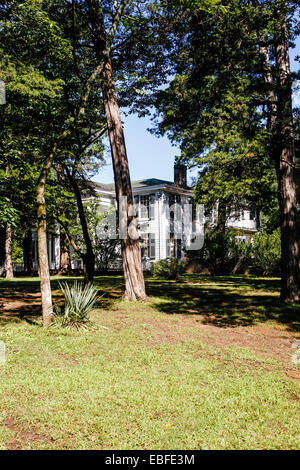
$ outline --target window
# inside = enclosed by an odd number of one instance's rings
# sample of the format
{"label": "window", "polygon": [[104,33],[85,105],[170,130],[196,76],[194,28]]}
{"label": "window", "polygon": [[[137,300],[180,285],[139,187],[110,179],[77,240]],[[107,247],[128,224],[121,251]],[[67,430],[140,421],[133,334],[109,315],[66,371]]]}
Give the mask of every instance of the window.
{"label": "window", "polygon": [[150,254],[149,252],[150,256],[151,259],[155,259],[155,234],[149,234],[149,240],[150,250],[149,248]]}
{"label": "window", "polygon": [[155,218],[155,194],[150,194],[149,197],[149,218],[150,220],[154,220]]}
{"label": "window", "polygon": [[175,234],[171,232],[170,231],[169,237],[166,242],[166,257],[169,258],[175,258],[175,257],[179,259],[181,258],[182,250],[182,240],[178,238],[179,239],[175,239]]}
{"label": "window", "polygon": [[169,246],[169,257],[175,257],[175,244],[174,233],[170,233]]}
{"label": "window", "polygon": [[170,238],[167,238],[166,243],[166,257],[169,258],[170,256]]}
{"label": "window", "polygon": [[136,217],[139,217],[139,195],[135,195],[134,198],[134,207],[136,215]]}
{"label": "window", "polygon": [[141,253],[141,257],[143,258],[145,257],[149,257],[149,239],[147,235],[145,236],[144,234],[140,240]]}
{"label": "window", "polygon": [[145,219],[154,220],[155,216],[155,194],[152,194],[148,195],[138,195],[134,196],[134,205],[136,213],[136,216],[142,218],[140,219]]}
{"label": "window", "polygon": [[141,256],[142,258],[147,257],[149,257],[154,260],[155,256],[156,245],[155,240],[155,234],[151,233],[149,234],[144,234],[141,239],[140,241],[141,251]]}
{"label": "window", "polygon": [[[174,220],[175,215],[175,211],[176,209],[177,217],[177,218],[180,217],[181,205],[179,208],[180,202],[181,204],[181,199],[180,195],[175,195],[171,194],[170,196],[169,194],[169,200],[170,218],[172,220]],[[172,207],[172,211],[171,209]]]}
{"label": "window", "polygon": [[249,216],[250,220],[255,220],[256,218],[256,216],[255,211],[250,211],[250,218]]}
{"label": "window", "polygon": [[143,219],[148,219],[149,217],[149,195],[143,195],[145,196],[140,196],[140,218]]}
{"label": "window", "polygon": [[53,238],[51,238],[51,262],[55,262],[56,261],[55,250],[55,239]]}

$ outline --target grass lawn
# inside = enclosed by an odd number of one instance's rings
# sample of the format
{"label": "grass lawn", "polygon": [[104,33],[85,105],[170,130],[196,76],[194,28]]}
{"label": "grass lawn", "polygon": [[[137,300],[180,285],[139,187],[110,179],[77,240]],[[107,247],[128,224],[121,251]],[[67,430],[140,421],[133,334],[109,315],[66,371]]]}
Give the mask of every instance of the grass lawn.
{"label": "grass lawn", "polygon": [[[106,276],[95,278],[99,289],[99,308],[90,315],[96,328],[81,333],[52,326],[45,332],[41,327],[38,278],[8,280],[0,279],[0,340],[5,342],[7,350],[6,364],[0,367],[0,449],[296,449],[300,449],[300,366],[292,362],[292,342],[300,337],[300,305],[285,306],[279,302],[279,280],[244,276],[216,277],[201,275],[184,275],[180,282],[146,279],[149,302],[145,304],[121,301],[123,284],[121,276]],[[59,302],[58,278],[52,278],[54,301]]]}

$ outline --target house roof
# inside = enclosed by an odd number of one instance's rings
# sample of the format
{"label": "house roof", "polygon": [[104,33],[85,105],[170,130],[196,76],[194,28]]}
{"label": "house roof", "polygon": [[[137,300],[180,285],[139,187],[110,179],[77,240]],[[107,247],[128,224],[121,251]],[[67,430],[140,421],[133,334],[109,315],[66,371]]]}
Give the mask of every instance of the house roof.
{"label": "house roof", "polygon": [[145,179],[134,181],[132,183],[132,187],[135,188],[142,187],[155,186],[168,184],[169,185],[174,185],[174,183],[166,180],[164,180],[153,178],[147,178],[149,179]]}
{"label": "house roof", "polygon": [[[189,196],[193,195],[191,189],[187,188],[183,188],[178,186],[174,184],[175,183],[170,181],[154,178],[148,178],[140,180],[132,181],[131,183],[134,194],[141,191],[150,191],[153,186],[153,190],[161,190],[173,193],[184,194]],[[93,187],[103,194],[107,194],[111,196],[115,197],[115,187],[114,183],[107,184],[92,182]]]}
{"label": "house roof", "polygon": [[[168,184],[169,185],[174,185],[174,183],[170,181],[154,178],[150,178],[146,179],[138,180],[131,182],[132,188],[138,188],[155,186]],[[99,182],[93,182],[93,184],[97,187],[107,190],[112,190],[112,192],[115,188],[115,187],[114,183],[106,184]]]}

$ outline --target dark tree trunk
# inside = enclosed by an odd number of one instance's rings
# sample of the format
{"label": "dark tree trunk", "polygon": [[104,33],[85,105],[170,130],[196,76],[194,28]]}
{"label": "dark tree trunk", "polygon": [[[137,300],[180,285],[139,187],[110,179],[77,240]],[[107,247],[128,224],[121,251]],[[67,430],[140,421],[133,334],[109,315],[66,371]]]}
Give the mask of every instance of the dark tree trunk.
{"label": "dark tree trunk", "polygon": [[25,232],[23,239],[23,253],[24,267],[24,271],[27,276],[31,276],[33,272],[33,257],[32,236],[32,231],[33,230],[29,229]]}
{"label": "dark tree trunk", "polygon": [[82,257],[84,269],[84,273],[85,281],[92,282],[94,277],[95,263],[95,257],[89,233],[88,226],[85,213],[80,190],[78,186],[77,182],[75,178],[70,177],[70,181],[74,190],[75,195],[78,209],[79,216],[86,248],[86,253],[82,254]]}
{"label": "dark tree trunk", "polygon": [[[99,62],[105,60],[105,64],[101,75],[102,81],[102,90],[109,135],[110,144],[113,163],[114,175],[116,194],[120,219],[120,228],[123,232],[122,236],[121,245],[125,286],[124,298],[128,300],[135,300],[137,299],[146,300],[146,296],[139,240],[136,222],[128,163],[123,129],[117,97],[113,77],[113,73],[109,53],[109,49],[103,17],[99,7],[99,3],[95,0],[88,0],[88,1],[95,51]],[[121,206],[125,200],[124,207]]]}
{"label": "dark tree trunk", "polygon": [[6,231],[4,227],[0,227],[0,268],[5,267],[5,247]]}
{"label": "dark tree trunk", "polygon": [[5,250],[5,259],[6,277],[7,279],[11,279],[14,277],[13,273],[12,252],[12,232],[11,227],[7,225],[6,228]]}
{"label": "dark tree trunk", "polygon": [[277,117],[275,127],[275,141],[277,149],[275,153],[275,161],[278,183],[278,194],[280,210],[281,234],[281,247],[282,251],[281,266],[282,271],[281,278],[281,299],[287,302],[294,302],[299,301],[299,273],[297,232],[296,221],[296,196],[295,173],[295,158],[294,133],[292,107],[292,86],[288,45],[287,12],[287,2],[282,2],[281,8],[277,10],[278,20],[278,30],[276,33],[276,62],[278,78],[277,91]]}
{"label": "dark tree trunk", "polygon": [[[71,268],[70,245],[68,235],[68,223],[63,226],[60,222],[60,262],[58,275],[62,275],[70,273]],[[56,169],[58,178],[64,186],[66,180],[62,163],[56,163]],[[66,215],[64,208],[61,215],[64,219]],[[73,7],[74,9],[74,2]]]}
{"label": "dark tree trunk", "polygon": [[67,233],[61,228],[60,231],[60,267],[58,275],[62,275],[70,273],[71,269],[70,247]]}
{"label": "dark tree trunk", "polygon": [[277,29],[275,33],[275,49],[277,82],[275,82],[273,70],[269,59],[269,48],[262,44],[260,48],[265,83],[268,85],[266,96],[268,103],[268,118],[267,127],[271,134],[270,151],[270,158],[275,164],[278,187],[278,195],[280,215],[281,239],[281,290],[280,299],[287,302],[294,302],[299,301],[299,272],[298,249],[296,219],[296,199],[294,134],[292,108],[292,87],[288,43],[287,12],[288,3],[284,0],[279,3],[276,11]]}
{"label": "dark tree trunk", "polygon": [[219,198],[218,203],[217,223],[217,228],[216,226],[217,231],[221,232],[225,234],[226,230],[227,212],[227,202]]}

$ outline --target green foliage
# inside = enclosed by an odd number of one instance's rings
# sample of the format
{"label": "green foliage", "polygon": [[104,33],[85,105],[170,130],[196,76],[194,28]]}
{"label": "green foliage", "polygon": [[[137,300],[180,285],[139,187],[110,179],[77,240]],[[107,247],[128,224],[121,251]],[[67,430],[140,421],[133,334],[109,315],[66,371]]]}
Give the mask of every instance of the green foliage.
{"label": "green foliage", "polygon": [[11,201],[6,197],[2,197],[0,194],[0,227],[3,227],[7,224],[11,226],[15,226],[17,224],[18,220],[19,213],[17,209],[12,206]]}
{"label": "green foliage", "polygon": [[280,272],[281,246],[280,229],[276,229],[271,233],[269,234],[264,230],[254,236],[251,249],[251,265],[255,271],[264,275],[278,275]]}
{"label": "green foliage", "polygon": [[59,285],[65,299],[65,304],[63,312],[57,306],[55,317],[58,322],[64,327],[70,327],[75,328],[78,330],[85,329],[90,325],[90,321],[88,315],[94,308],[97,302],[97,288],[92,284],[85,284],[75,281],[71,288],[67,282],[60,284]]}
{"label": "green foliage", "polygon": [[248,271],[264,275],[280,275],[280,269],[281,246],[280,235],[280,230],[276,229],[271,234],[264,230],[254,235],[251,240],[247,241],[241,238],[241,234],[236,230],[232,230],[225,233],[220,231],[207,232],[205,236],[204,247],[198,252],[188,252],[189,262],[193,261],[200,265],[202,269],[208,269],[211,274],[216,275],[227,275],[238,272]]}
{"label": "green foliage", "polygon": [[[105,209],[101,204],[101,196],[93,195],[92,199],[84,203],[84,211],[88,227],[89,234],[95,258],[95,268],[98,273],[105,273],[108,271],[110,263],[120,258],[120,241],[117,237],[117,233],[114,233],[114,226],[113,221],[116,216],[116,209],[114,208],[106,212]],[[69,220],[69,228],[71,236],[73,237],[81,253],[85,252],[86,246],[82,231],[82,229],[77,216],[77,219]],[[81,259],[79,254],[75,252],[72,254],[72,258],[78,261]],[[73,202],[73,210],[74,208],[75,201]],[[62,220],[61,215],[58,220]]]}
{"label": "green foliage", "polygon": [[[246,200],[253,209],[261,210],[269,205],[276,196],[276,176],[273,163],[269,161],[269,150],[270,134],[267,126],[266,85],[261,65],[261,57],[258,45],[271,27],[274,2],[246,2],[239,0],[221,2],[229,7],[227,12],[214,11],[198,13],[196,17],[192,15],[174,20],[176,26],[175,45],[170,54],[174,69],[172,81],[168,87],[156,94],[157,120],[156,132],[168,135],[175,145],[179,146],[181,151],[180,159],[199,169],[199,174],[197,180],[196,197],[199,202],[211,207],[220,199],[232,207],[237,207]],[[270,41],[270,58],[272,66],[274,47]]]}
{"label": "green foliage", "polygon": [[[110,263],[120,258],[120,241],[116,233],[113,233],[114,225],[112,222],[116,216],[116,209],[114,208],[103,213],[103,206],[101,210],[101,197],[85,204],[85,211],[94,252],[95,258],[96,271],[99,273],[104,273],[108,271]],[[112,227],[110,225],[111,221]]]}
{"label": "green foliage", "polygon": [[197,253],[189,252],[188,254],[190,261],[193,260],[200,264],[203,269],[208,269],[211,274],[216,275],[227,275],[240,269],[246,265],[251,249],[251,245],[242,239],[236,238],[239,235],[237,231],[229,231],[225,233],[221,231],[215,231],[207,232],[205,235],[204,244],[203,248]]}
{"label": "green foliage", "polygon": [[151,265],[151,273],[154,277],[163,279],[172,280],[178,280],[179,276],[185,272],[186,268],[185,264],[181,261],[175,258],[166,258],[168,259],[163,259],[156,262]]}

